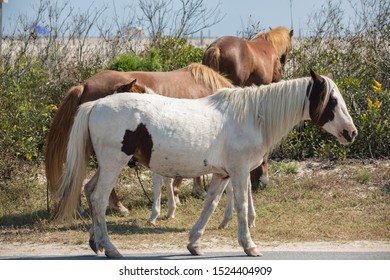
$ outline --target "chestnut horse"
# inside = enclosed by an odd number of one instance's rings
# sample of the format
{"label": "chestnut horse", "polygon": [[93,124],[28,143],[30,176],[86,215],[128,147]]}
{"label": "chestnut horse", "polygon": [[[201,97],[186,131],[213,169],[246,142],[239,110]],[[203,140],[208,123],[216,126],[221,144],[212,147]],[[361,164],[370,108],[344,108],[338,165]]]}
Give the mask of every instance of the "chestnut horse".
{"label": "chestnut horse", "polygon": [[[209,45],[202,59],[203,64],[222,74],[238,86],[262,85],[280,81],[282,74],[282,67],[287,62],[288,53],[292,47],[292,42],[293,30],[283,27],[277,27],[267,32],[257,34],[254,39],[248,41],[238,37],[230,36],[224,36],[219,38]],[[268,182],[268,157],[266,156],[261,166],[251,172],[251,183],[254,190],[259,189],[259,180],[261,183],[261,187],[265,187]]]}
{"label": "chestnut horse", "polygon": [[[47,183],[49,190],[53,193],[63,173],[63,165],[65,161],[66,155],[67,140],[73,123],[73,119],[80,104],[90,101],[96,100],[116,92],[145,92],[145,86],[158,93],[169,97],[184,98],[198,98],[206,96],[221,88],[230,88],[234,87],[228,80],[210,68],[197,63],[194,63],[184,68],[169,72],[131,72],[103,71],[89,78],[80,84],[71,88],[64,98],[54,118],[47,137],[45,158]],[[124,214],[128,211],[119,200],[114,190],[113,190],[110,196],[110,206],[115,209]],[[201,187],[199,178],[194,178],[194,188],[200,192]],[[179,177],[174,184],[175,195],[178,196],[178,186],[182,180]],[[132,83],[136,80],[136,84]]]}
{"label": "chestnut horse", "polygon": [[218,72],[221,73],[236,85],[240,86],[244,86],[269,84],[273,82],[277,82],[281,80],[281,68],[287,60],[288,53],[292,47],[292,42],[293,30],[283,27],[278,27],[267,32],[257,34],[252,40],[247,40],[233,36],[224,36],[219,38],[209,45],[202,59],[202,64],[206,65]]}

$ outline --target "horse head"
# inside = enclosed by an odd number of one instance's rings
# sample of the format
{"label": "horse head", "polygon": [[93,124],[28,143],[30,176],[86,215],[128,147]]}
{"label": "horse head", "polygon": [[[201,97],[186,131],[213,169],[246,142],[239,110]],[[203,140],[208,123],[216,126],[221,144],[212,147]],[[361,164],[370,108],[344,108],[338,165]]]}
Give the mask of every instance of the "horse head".
{"label": "horse head", "polygon": [[114,86],[115,90],[115,92],[119,93],[124,92],[143,93],[147,92],[146,91],[146,89],[144,85],[139,84],[135,83],[138,81],[135,79],[134,78],[131,82],[127,83],[120,83]]}
{"label": "horse head", "polygon": [[279,55],[282,66],[284,66],[286,62],[288,57],[288,53],[290,52],[292,48],[293,34],[293,30],[285,27],[277,27],[273,29],[271,28],[270,27],[270,31],[262,33],[257,34],[255,38],[260,38],[272,42],[272,43],[278,54]]}
{"label": "horse head", "polygon": [[310,73],[313,80],[308,91],[310,105],[309,109],[310,117],[315,124],[321,127],[326,131],[337,137],[340,143],[344,145],[352,143],[357,135],[357,130],[348,111],[344,100],[337,86],[330,78],[316,74],[311,68]]}
{"label": "horse head", "polygon": [[280,61],[283,67],[287,61],[289,52],[290,52],[292,48],[292,44],[293,30],[290,30],[289,35],[289,40],[286,41],[290,43],[287,43],[286,46],[285,51],[280,56]]}

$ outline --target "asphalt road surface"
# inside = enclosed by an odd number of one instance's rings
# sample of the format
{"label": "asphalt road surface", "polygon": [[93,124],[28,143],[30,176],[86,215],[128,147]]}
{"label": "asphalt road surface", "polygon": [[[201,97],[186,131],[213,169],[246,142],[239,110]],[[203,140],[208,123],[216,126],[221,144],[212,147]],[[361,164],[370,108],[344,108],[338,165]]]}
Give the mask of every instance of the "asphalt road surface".
{"label": "asphalt road surface", "polygon": [[[383,251],[367,252],[351,252],[329,251],[262,251],[263,257],[256,257],[260,260],[390,260],[390,252]],[[207,252],[202,256],[193,256],[188,253],[178,252],[179,253],[135,254],[125,254],[123,260],[236,260],[255,259],[251,257],[247,257],[242,251],[232,252],[227,252]],[[17,260],[99,260],[108,259],[103,255],[105,254],[97,256],[93,254],[82,255],[52,256],[48,255],[30,256],[23,256],[19,257],[13,256],[0,256],[0,259]]]}

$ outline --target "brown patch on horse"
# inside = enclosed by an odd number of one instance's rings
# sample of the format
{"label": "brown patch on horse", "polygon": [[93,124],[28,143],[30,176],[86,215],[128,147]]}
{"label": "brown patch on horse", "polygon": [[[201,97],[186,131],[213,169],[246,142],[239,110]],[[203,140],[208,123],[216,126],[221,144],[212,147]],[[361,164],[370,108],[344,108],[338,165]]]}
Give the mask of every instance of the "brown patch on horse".
{"label": "brown patch on horse", "polygon": [[143,123],[140,123],[134,131],[126,130],[123,138],[121,151],[130,156],[131,155],[140,163],[147,167],[149,167],[150,160],[153,146],[152,138],[146,127]]}
{"label": "brown patch on horse", "polygon": [[[327,122],[333,120],[334,116],[333,110],[336,104],[333,103],[336,101],[329,102],[330,98],[330,92],[327,88],[325,79],[310,69],[310,73],[314,81],[308,85],[307,91],[309,95],[310,105],[309,110],[310,116],[313,122],[319,126],[323,126]],[[309,91],[311,87],[311,92]]]}
{"label": "brown patch on horse", "polygon": [[204,86],[212,89],[212,91],[216,91],[217,89],[226,88],[231,88],[235,87],[229,80],[219,73],[215,71],[209,67],[201,64],[199,63],[193,63],[191,64],[184,69],[186,69],[191,72],[192,75],[196,82],[197,83],[204,85]]}

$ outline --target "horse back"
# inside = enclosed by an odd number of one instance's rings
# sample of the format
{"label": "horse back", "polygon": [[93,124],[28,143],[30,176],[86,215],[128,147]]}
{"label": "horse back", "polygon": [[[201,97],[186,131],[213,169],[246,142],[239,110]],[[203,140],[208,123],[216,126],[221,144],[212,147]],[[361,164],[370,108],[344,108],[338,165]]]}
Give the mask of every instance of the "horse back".
{"label": "horse back", "polygon": [[196,81],[190,71],[183,69],[178,69],[178,70],[167,72],[130,72],[126,73],[133,79],[136,79],[138,84],[142,85],[151,89],[158,94],[168,97],[192,99],[204,97],[210,95],[213,91],[212,89]]}
{"label": "horse back", "polygon": [[208,47],[202,60],[202,63],[210,67],[214,70],[220,73],[230,80],[236,85],[243,86],[252,69],[252,64],[251,57],[248,56],[249,51],[247,41],[241,38],[232,36],[225,36],[219,38]]}
{"label": "horse back", "polygon": [[83,82],[84,90],[83,94],[80,100],[80,103],[83,103],[96,100],[112,94],[117,90],[117,88],[123,85],[132,81],[131,77],[125,72],[122,72],[110,70],[107,70],[100,72],[93,76],[87,79]]}

